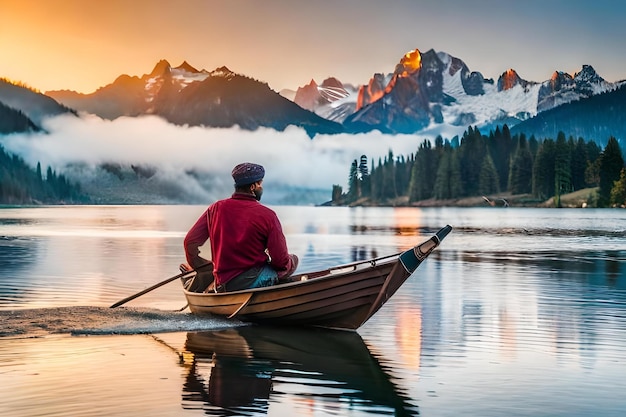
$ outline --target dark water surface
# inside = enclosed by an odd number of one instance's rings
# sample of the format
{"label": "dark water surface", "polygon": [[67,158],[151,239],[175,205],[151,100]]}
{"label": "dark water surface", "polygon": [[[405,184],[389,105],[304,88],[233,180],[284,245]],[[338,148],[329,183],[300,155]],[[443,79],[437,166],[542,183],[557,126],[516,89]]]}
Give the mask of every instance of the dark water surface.
{"label": "dark water surface", "polygon": [[203,415],[340,416],[392,415],[452,416],[624,416],[626,405],[626,210],[479,208],[380,208],[274,207],[282,221],[291,251],[300,255],[302,272],[404,250],[422,241],[447,223],[455,228],[438,249],[373,318],[355,333],[248,326],[220,318],[200,320],[180,310],[186,302],[176,281],[113,310],[108,305],[178,273],[183,235],[204,208],[196,206],[98,206],[82,207],[0,208],[0,416],[199,416]]}

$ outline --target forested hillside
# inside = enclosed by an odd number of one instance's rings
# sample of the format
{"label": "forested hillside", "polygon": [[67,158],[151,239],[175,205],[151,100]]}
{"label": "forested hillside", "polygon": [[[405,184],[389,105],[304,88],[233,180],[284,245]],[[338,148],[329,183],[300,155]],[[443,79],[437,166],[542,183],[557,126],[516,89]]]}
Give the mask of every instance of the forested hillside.
{"label": "forested hillside", "polygon": [[589,187],[599,187],[589,204],[599,207],[626,205],[625,174],[623,155],[616,138],[610,137],[604,150],[593,140],[586,141],[582,138],[567,137],[560,131],[556,139],[551,138],[539,141],[532,135],[528,140],[524,134],[512,136],[506,124],[485,136],[477,129],[469,128],[460,140],[451,141],[438,137],[434,143],[425,139],[414,154],[395,157],[391,151],[384,159],[380,158],[376,164],[373,159],[368,169],[368,157],[363,155],[359,161],[353,160],[349,173],[348,191],[344,193],[341,186],[333,186],[332,204],[364,204],[381,205],[396,204],[403,196],[408,205],[427,200],[452,200],[475,196],[487,196],[507,192],[514,195],[527,195],[538,203],[553,197],[555,206],[560,207],[560,196]]}
{"label": "forested hillside", "polygon": [[[38,163],[36,170],[27,165],[23,159],[16,155],[7,153],[0,142],[0,204],[66,203],[74,203],[87,201],[86,197],[81,194],[79,186],[71,183],[62,175],[58,175],[49,168],[44,176]],[[0,102],[0,135],[40,131],[39,127],[23,112]],[[14,100],[19,100],[25,93],[30,97],[35,97],[47,104],[51,99],[21,86],[15,85],[5,80],[0,79],[3,89],[10,91]],[[34,106],[38,112],[40,110]]]}
{"label": "forested hillside", "polygon": [[556,137],[559,132],[566,132],[576,137],[582,137],[588,140],[592,140],[604,146],[610,136],[616,137],[623,145],[626,140],[626,85],[615,90],[580,100],[545,111],[541,112],[534,117],[516,125],[510,129],[513,134],[520,134],[533,135],[537,137]]}
{"label": "forested hillside", "polygon": [[86,202],[87,198],[81,195],[79,186],[71,183],[62,175],[58,175],[48,167],[45,177],[41,171],[41,167],[39,163],[35,171],[31,168],[19,157],[6,152],[0,144],[0,204],[26,204],[49,203],[75,203]]}
{"label": "forested hillside", "polygon": [[20,111],[7,106],[0,101],[0,134],[5,134],[18,132],[35,131],[39,129],[31,120]]}

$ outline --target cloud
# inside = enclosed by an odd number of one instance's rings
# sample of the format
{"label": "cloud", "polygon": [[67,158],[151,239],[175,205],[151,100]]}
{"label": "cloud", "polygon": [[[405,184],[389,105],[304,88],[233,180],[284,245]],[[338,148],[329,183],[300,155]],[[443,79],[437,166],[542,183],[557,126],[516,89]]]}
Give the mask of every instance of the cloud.
{"label": "cloud", "polygon": [[297,187],[331,190],[333,183],[346,187],[351,162],[364,154],[377,162],[380,157],[384,158],[390,149],[398,156],[415,152],[423,137],[412,135],[384,135],[378,132],[363,134],[318,135],[311,140],[303,129],[291,126],[282,133],[265,127],[252,132],[235,127],[224,129],[173,125],[156,116],[124,117],[111,121],[90,115],[78,117],[60,116],[44,120],[46,134],[14,135],[6,136],[3,141],[6,149],[21,156],[34,167],[40,161],[43,168],[50,166],[61,174],[68,165],[81,164],[95,167],[105,162],[113,163],[152,166],[182,182],[188,176],[184,173],[193,170],[213,174],[217,178],[223,178],[228,187],[232,187],[230,172],[233,166],[244,161],[258,162],[266,167],[266,183],[277,183]]}

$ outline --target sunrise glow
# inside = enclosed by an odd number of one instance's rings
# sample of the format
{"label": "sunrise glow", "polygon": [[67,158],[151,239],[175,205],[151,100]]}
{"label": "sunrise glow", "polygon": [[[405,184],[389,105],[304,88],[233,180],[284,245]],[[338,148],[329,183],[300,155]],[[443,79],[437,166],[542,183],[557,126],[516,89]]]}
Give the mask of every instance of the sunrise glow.
{"label": "sunrise glow", "polygon": [[509,69],[503,74],[502,79],[502,89],[503,91],[508,90],[512,88],[516,85],[516,81],[518,77],[516,71],[512,69]]}
{"label": "sunrise glow", "polygon": [[[23,82],[42,92],[66,89],[88,94],[113,82],[119,75],[140,76],[147,74],[161,58],[173,63],[186,60],[198,68],[210,71],[225,65],[235,72],[268,83],[273,90],[296,89],[312,78],[319,81],[331,76],[351,85],[365,85],[374,73],[388,74],[401,60],[403,66],[397,74],[405,76],[421,69],[421,54],[416,48],[436,49],[460,58],[474,71],[479,71],[487,78],[496,78],[508,67],[514,68],[528,80],[540,81],[548,79],[554,70],[570,72],[578,70],[582,64],[592,64],[605,79],[613,81],[623,78],[624,59],[622,40],[626,25],[620,25],[624,4],[601,9],[585,2],[570,8],[568,12],[592,10],[602,23],[602,27],[570,34],[569,19],[562,19],[562,8],[542,5],[536,24],[541,30],[528,32],[525,19],[507,20],[511,15],[534,8],[521,2],[506,8],[507,14],[500,16],[503,11],[456,0],[453,6],[440,2],[426,2],[417,7],[410,2],[390,9],[384,2],[359,3],[347,2],[333,3],[332,13],[324,3],[299,4],[272,0],[250,3],[243,0],[224,2],[204,0],[184,0],[156,5],[153,0],[91,2],[87,8],[82,0],[0,0],[0,76]],[[508,36],[505,40],[494,36],[487,28],[493,21],[507,21]],[[448,20],[452,15],[462,16],[464,22],[474,22],[471,29],[449,20],[447,26],[441,26],[445,15]],[[357,25],[359,21],[377,21],[364,31]],[[584,57],[580,53],[580,45],[586,45]],[[609,37],[604,29],[609,27],[614,30]],[[355,11],[364,18],[354,20]],[[475,45],[491,45],[484,49]]]}
{"label": "sunrise glow", "polygon": [[401,72],[400,76],[407,76],[415,72],[421,68],[421,55],[419,50],[415,49],[405,54],[400,63],[404,67],[404,71]]}

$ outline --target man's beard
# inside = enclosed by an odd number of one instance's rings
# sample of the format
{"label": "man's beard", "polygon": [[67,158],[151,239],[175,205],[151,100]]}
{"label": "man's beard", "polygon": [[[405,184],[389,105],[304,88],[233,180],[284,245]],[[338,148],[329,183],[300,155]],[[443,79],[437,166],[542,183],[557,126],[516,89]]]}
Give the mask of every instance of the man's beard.
{"label": "man's beard", "polygon": [[263,188],[261,187],[256,187],[252,192],[255,197],[256,200],[259,201],[260,201],[263,193]]}

